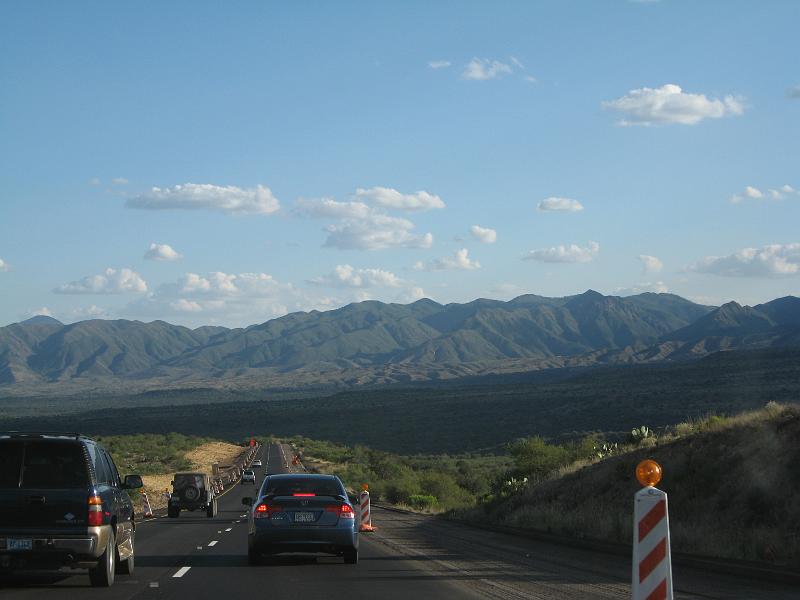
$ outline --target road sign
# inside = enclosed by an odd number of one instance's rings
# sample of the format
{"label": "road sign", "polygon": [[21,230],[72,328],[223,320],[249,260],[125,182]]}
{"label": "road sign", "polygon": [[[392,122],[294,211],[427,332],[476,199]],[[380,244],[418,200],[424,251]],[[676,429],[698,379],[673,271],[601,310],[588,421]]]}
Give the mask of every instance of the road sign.
{"label": "road sign", "polygon": [[655,461],[650,460],[639,463],[636,470],[637,478],[645,487],[635,494],[633,538],[632,585],[632,600],[673,600],[670,541],[667,498],[667,494],[652,485],[660,481],[662,473],[661,467]]}

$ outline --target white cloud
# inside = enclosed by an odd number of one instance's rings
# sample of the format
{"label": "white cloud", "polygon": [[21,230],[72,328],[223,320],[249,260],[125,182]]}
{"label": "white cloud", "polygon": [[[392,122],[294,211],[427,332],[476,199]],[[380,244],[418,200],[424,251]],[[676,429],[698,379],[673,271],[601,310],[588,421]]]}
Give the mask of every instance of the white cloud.
{"label": "white cloud", "polygon": [[525,75],[523,79],[529,83],[533,84],[538,83],[538,82],[537,78],[531,75]]}
{"label": "white cloud", "polygon": [[549,197],[539,202],[537,209],[541,212],[578,212],[584,209],[583,205],[578,201],[573,199],[561,197]]}
{"label": "white cloud", "polygon": [[644,273],[656,273],[660,272],[663,268],[663,262],[658,258],[654,256],[646,255],[639,255],[639,259],[642,263]]}
{"label": "white cloud", "polygon": [[128,200],[126,204],[128,208],[152,210],[176,209],[183,210],[209,210],[222,212],[228,214],[270,214],[279,210],[280,204],[269,188],[261,185],[246,189],[233,186],[220,186],[209,184],[186,183],[168,188],[153,187],[149,192]]}
{"label": "white cloud", "polygon": [[791,99],[800,99],[800,85],[797,85],[792,87],[787,90],[787,97]]}
{"label": "white cloud", "polygon": [[464,67],[461,77],[467,80],[476,80],[480,81],[493,79],[508,74],[512,73],[512,67],[505,63],[495,60],[483,59],[475,57]]}
{"label": "white cloud", "polygon": [[363,202],[339,202],[332,198],[310,199],[304,199],[300,198],[295,203],[295,213],[302,216],[318,218],[323,218],[327,217],[332,218],[364,219],[370,217],[374,212],[372,208]]}
{"label": "white cloud", "polygon": [[615,294],[621,296],[627,296],[640,294],[648,292],[657,293],[668,293],[670,288],[662,281],[656,281],[654,282],[647,282],[636,284],[628,288],[619,288],[615,290]]}
{"label": "white cloud", "polygon": [[10,265],[0,258],[0,272],[10,271]]}
{"label": "white cloud", "polygon": [[702,259],[689,267],[692,271],[730,277],[774,278],[797,275],[800,271],[800,243],[773,244],[757,248],[745,248],[727,256],[710,256]]}
{"label": "white cloud", "polygon": [[238,273],[212,272],[203,274],[189,272],[174,282],[160,285],[156,290],[127,305],[123,312],[136,317],[173,318],[179,321],[200,325],[220,323],[242,325],[258,322],[286,314],[291,306],[293,310],[304,309],[313,302],[303,297],[293,285],[280,282],[267,273]]}
{"label": "white cloud", "polygon": [[729,201],[734,204],[739,204],[746,200],[750,199],[759,200],[764,199],[768,196],[770,199],[777,200],[783,199],[787,195],[798,193],[792,186],[786,184],[777,188],[770,188],[765,192],[753,186],[747,185],[743,192],[737,193],[730,197]]}
{"label": "white cloud", "polygon": [[84,277],[80,280],[61,285],[52,291],[58,294],[102,294],[100,295],[131,293],[142,293],[147,291],[148,287],[144,279],[136,272],[127,268],[115,269],[109,268],[102,274]]}
{"label": "white cloud", "polygon": [[473,225],[470,229],[471,235],[476,239],[483,243],[491,244],[496,242],[497,238],[496,230],[489,228],[485,228],[477,225]]}
{"label": "white cloud", "polygon": [[433,60],[428,62],[428,67],[435,70],[446,68],[450,67],[452,63],[446,60]]}
{"label": "white cloud", "polygon": [[603,108],[620,112],[626,116],[617,124],[624,126],[640,125],[644,126],[664,124],[676,124],[693,125],[707,118],[719,118],[744,114],[743,99],[729,95],[721,99],[710,99],[702,94],[685,93],[678,85],[668,84],[657,88],[641,88],[632,90],[626,95],[618,99],[601,103]]}
{"label": "white cloud", "polygon": [[423,288],[414,286],[407,289],[398,295],[395,299],[396,302],[403,303],[411,303],[421,299],[425,297],[425,293]]}
{"label": "white cloud", "polygon": [[431,233],[419,235],[413,233],[414,223],[406,219],[379,214],[374,214],[365,219],[348,219],[338,223],[330,225],[324,229],[329,233],[324,246],[341,249],[376,250],[394,247],[415,248],[430,248],[433,242],[433,237]]}
{"label": "white cloud", "polygon": [[112,184],[115,185],[127,185],[129,182],[129,180],[123,177],[119,177],[112,179]]}
{"label": "white cloud", "polygon": [[524,64],[517,58],[514,56],[510,56],[510,61],[517,67],[524,70],[525,68]]}
{"label": "white cloud", "polygon": [[310,283],[321,286],[355,288],[384,287],[398,287],[402,285],[403,281],[390,271],[379,269],[370,268],[364,269],[357,269],[348,264],[336,266],[333,273],[310,280]]}
{"label": "white cloud", "polygon": [[465,247],[456,251],[452,257],[443,257],[424,263],[421,260],[414,265],[415,270],[437,271],[454,270],[473,270],[480,269],[481,266],[479,262],[471,260],[468,255],[468,251]]}
{"label": "white cloud", "polygon": [[78,321],[90,319],[106,319],[111,318],[111,314],[105,309],[93,304],[91,306],[71,309],[66,315],[67,320],[72,321]]}
{"label": "white cloud", "polygon": [[148,260],[163,261],[175,261],[183,258],[183,255],[174,250],[169,244],[163,244],[151,243],[149,248],[144,255],[144,259]]}
{"label": "white cloud", "polygon": [[445,204],[440,197],[425,191],[420,191],[410,194],[403,194],[392,188],[378,187],[374,187],[369,189],[364,189],[360,188],[356,190],[356,197],[365,200],[383,208],[413,211],[424,211],[434,209],[441,209],[445,208]]}
{"label": "white cloud", "polygon": [[600,247],[598,243],[590,240],[586,247],[582,247],[575,244],[567,245],[562,245],[541,249],[529,251],[523,258],[523,260],[532,260],[549,263],[585,263],[590,262],[596,257],[599,252]]}
{"label": "white cloud", "polygon": [[169,306],[176,311],[181,312],[202,312],[204,307],[198,302],[193,300],[189,300],[184,298],[181,298],[176,300],[169,303]]}
{"label": "white cloud", "polygon": [[358,200],[341,202],[328,198],[306,200],[301,198],[295,203],[294,214],[307,217],[328,217],[339,221],[323,228],[328,234],[324,246],[342,249],[375,250],[395,247],[416,248],[429,248],[433,242],[432,233],[418,234],[413,233],[414,223],[407,219],[386,214],[386,209],[415,210],[427,210],[435,208],[444,208],[444,202],[437,196],[421,191],[411,194],[403,194],[391,188],[375,187],[368,189],[357,189],[355,195]]}
{"label": "white cloud", "polygon": [[53,317],[54,315],[52,311],[48,308],[43,306],[44,307],[37,308],[32,310],[28,312],[28,317],[43,316]]}
{"label": "white cloud", "polygon": [[94,177],[90,179],[88,183],[93,186],[98,186],[102,183],[100,179],[96,177]]}

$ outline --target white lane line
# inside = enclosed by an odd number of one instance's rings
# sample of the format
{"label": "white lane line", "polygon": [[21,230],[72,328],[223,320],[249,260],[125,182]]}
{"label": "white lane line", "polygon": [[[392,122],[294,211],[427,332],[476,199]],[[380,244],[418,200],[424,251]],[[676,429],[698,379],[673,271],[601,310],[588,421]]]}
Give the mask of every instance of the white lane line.
{"label": "white lane line", "polygon": [[186,566],[179,568],[179,570],[171,577],[176,578],[180,578],[184,576],[191,568],[192,567]]}
{"label": "white lane line", "polygon": [[232,531],[232,528],[229,528],[225,529],[226,532],[228,532]]}
{"label": "white lane line", "polygon": [[211,541],[208,545],[208,547],[212,547],[214,546],[219,542],[217,541]]}

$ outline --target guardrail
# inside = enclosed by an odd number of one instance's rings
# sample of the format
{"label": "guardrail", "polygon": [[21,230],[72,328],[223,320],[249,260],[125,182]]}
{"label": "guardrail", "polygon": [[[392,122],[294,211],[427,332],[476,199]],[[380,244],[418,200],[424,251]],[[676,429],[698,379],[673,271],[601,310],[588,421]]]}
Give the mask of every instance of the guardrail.
{"label": "guardrail", "polygon": [[242,473],[252,462],[255,456],[261,447],[261,443],[246,448],[230,465],[221,466],[219,474],[211,478],[212,485],[220,491],[237,482],[241,477]]}

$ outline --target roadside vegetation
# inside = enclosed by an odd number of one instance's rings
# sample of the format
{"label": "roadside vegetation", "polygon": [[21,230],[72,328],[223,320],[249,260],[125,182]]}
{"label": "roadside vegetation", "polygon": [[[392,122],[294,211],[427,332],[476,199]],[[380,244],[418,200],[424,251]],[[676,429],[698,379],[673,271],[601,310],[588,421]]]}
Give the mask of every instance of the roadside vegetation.
{"label": "roadside vegetation", "polygon": [[725,558],[761,561],[800,568],[800,407],[768,403],[765,408],[733,416],[713,415],[680,423],[659,433],[643,427],[632,430],[625,443],[597,445],[593,455],[570,462],[563,460],[561,451],[534,437],[512,444],[510,449],[515,460],[502,485],[477,506],[452,512],[450,518],[619,543],[631,543],[633,496],[640,487],[633,476],[636,464],[645,458],[654,458],[664,468],[664,478],[658,487],[668,493],[673,551]]}
{"label": "roadside vegetation", "polygon": [[363,483],[367,483],[373,499],[424,512],[440,512],[474,505],[478,499],[489,493],[498,472],[505,472],[512,464],[510,457],[478,454],[404,456],[370,449],[363,446],[350,447],[330,442],[297,437],[285,440],[299,450],[306,466],[314,470],[339,475],[350,492],[360,492]]}

